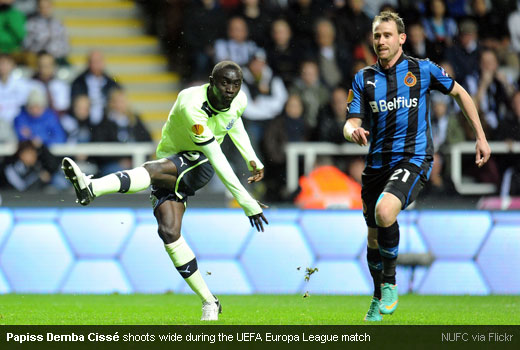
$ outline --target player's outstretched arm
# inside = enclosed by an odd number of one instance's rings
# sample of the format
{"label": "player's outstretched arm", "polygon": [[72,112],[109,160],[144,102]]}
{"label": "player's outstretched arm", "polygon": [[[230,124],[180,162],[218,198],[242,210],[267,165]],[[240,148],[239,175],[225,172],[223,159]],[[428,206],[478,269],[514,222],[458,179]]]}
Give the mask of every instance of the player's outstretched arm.
{"label": "player's outstretched arm", "polygon": [[473,130],[476,138],[476,157],[475,162],[480,168],[490,159],[491,151],[481,124],[477,109],[471,97],[461,85],[455,82],[450,94],[456,101],[460,107]]}
{"label": "player's outstretched arm", "polygon": [[262,221],[268,224],[267,220],[265,218],[260,204],[248,193],[240,182],[235,174],[217,142],[215,141],[201,147],[201,151],[206,155],[221,180],[232,194],[249,218],[251,223],[256,227],[258,231],[263,231],[263,225]]}
{"label": "player's outstretched arm", "polygon": [[349,118],[345,124],[343,131],[344,136],[348,141],[356,143],[361,146],[368,146],[368,137],[370,133],[361,127],[362,121],[360,118]]}
{"label": "player's outstretched arm", "polygon": [[252,174],[252,176],[248,178],[248,183],[258,182],[262,180],[264,176],[264,166],[258,158],[254,150],[251,145],[249,137],[245,129],[241,118],[238,118],[234,125],[228,132],[228,134],[246,162],[248,167]]}

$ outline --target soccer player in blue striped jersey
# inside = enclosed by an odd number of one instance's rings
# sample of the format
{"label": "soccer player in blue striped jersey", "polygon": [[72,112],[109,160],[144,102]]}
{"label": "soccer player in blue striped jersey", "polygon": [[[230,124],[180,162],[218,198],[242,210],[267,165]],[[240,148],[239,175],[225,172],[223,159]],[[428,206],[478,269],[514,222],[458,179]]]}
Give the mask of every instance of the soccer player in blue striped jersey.
{"label": "soccer player in blue striped jersey", "polygon": [[[418,59],[404,55],[402,47],[406,39],[404,24],[401,18],[394,12],[383,12],[375,17],[372,25],[374,49],[378,57],[378,63],[358,71],[353,82],[353,98],[349,106],[344,132],[345,139],[363,146],[370,145],[362,180],[363,211],[368,228],[367,262],[374,282],[374,294],[365,321],[381,321],[383,314],[392,314],[398,305],[398,298],[395,274],[399,240],[398,213],[413,202],[429,177],[433,160],[433,148],[429,104],[429,90],[436,90],[454,97],[473,129],[476,137],[476,165],[482,167],[490,158],[490,149],[480,122],[477,110],[469,94],[440,67],[431,61]],[[370,131],[364,129],[361,122],[367,118],[370,123]]]}

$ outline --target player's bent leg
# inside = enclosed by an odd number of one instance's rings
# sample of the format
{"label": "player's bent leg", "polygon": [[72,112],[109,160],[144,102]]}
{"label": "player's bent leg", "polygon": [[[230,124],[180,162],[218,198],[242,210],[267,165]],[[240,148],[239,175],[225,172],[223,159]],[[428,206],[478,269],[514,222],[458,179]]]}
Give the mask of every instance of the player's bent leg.
{"label": "player's bent leg", "polygon": [[200,297],[203,303],[201,321],[213,321],[218,320],[218,314],[222,312],[222,308],[219,301],[210,291],[202,277],[198,267],[196,257],[191,249],[180,233],[181,229],[182,218],[185,210],[184,203],[168,200],[159,205],[154,212],[156,218],[159,226],[159,234],[165,245],[166,250],[177,270],[185,280],[193,291]]}
{"label": "player's bent leg", "polygon": [[377,202],[375,210],[375,219],[378,226],[378,243],[383,265],[383,277],[381,289],[381,297],[380,310],[382,314],[390,314],[394,312],[398,304],[398,297],[396,279],[396,269],[398,252],[399,236],[399,227],[396,219],[403,205],[400,199],[392,193],[383,192]]}

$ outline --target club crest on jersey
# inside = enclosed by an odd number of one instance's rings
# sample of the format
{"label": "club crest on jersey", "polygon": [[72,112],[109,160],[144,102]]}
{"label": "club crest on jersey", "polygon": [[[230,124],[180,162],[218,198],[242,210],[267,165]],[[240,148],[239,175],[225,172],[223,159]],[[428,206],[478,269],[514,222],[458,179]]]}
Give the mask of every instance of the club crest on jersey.
{"label": "club crest on jersey", "polygon": [[230,130],[233,126],[235,122],[235,119],[233,119],[227,124],[226,129],[226,130]]}
{"label": "club crest on jersey", "polygon": [[192,126],[192,132],[197,135],[201,135],[204,131],[204,127],[203,126],[199,124],[196,124]]}
{"label": "club crest on jersey", "polygon": [[409,87],[412,87],[416,85],[417,79],[413,73],[412,72],[408,72],[405,77],[404,80],[404,84]]}

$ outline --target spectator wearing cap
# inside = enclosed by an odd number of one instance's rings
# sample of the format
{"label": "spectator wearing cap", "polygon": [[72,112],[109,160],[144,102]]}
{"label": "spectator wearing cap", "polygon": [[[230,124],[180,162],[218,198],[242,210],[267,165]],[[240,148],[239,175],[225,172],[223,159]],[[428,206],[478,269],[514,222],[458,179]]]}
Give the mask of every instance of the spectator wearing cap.
{"label": "spectator wearing cap", "polygon": [[478,41],[478,30],[474,21],[470,20],[465,20],[460,23],[458,41],[451,47],[445,51],[446,59],[450,62],[454,69],[458,81],[467,89],[466,80],[468,76],[478,73],[480,47]]}
{"label": "spectator wearing cap", "polygon": [[287,91],[282,79],[274,74],[272,70],[266,62],[266,55],[264,50],[260,49],[254,55],[248,64],[243,70],[243,83],[242,88],[248,99],[248,104],[243,114],[243,119],[254,149],[260,149],[261,144],[267,124],[271,120],[281,113],[288,96]]}
{"label": "spectator wearing cap", "polygon": [[218,39],[215,43],[215,63],[225,60],[231,60],[242,66],[247,65],[251,58],[258,49],[257,45],[253,40],[248,39],[249,33],[246,21],[242,17],[236,16],[229,19],[227,33],[228,39]]}
{"label": "spectator wearing cap", "polygon": [[30,93],[26,105],[18,116],[14,119],[14,125],[19,141],[31,140],[37,144],[50,145],[56,143],[64,143],[67,137],[59,121],[57,114],[51,109],[47,107],[47,99],[44,92],[39,89],[33,89]]}

